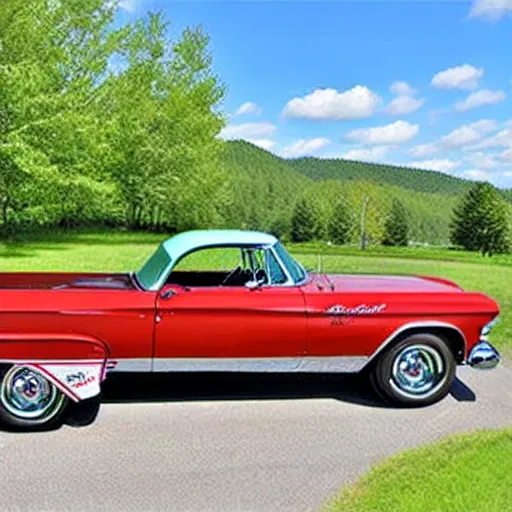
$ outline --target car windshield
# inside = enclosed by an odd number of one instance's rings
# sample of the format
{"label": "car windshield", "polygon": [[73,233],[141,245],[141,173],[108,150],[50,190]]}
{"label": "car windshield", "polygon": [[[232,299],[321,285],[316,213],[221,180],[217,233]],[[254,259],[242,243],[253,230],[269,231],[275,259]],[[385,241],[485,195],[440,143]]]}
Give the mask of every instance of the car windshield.
{"label": "car windshield", "polygon": [[274,248],[279,258],[288,271],[294,283],[298,283],[303,281],[306,279],[307,275],[303,267],[292,257],[281,243],[277,242],[274,246]]}
{"label": "car windshield", "polygon": [[138,282],[145,290],[151,290],[155,287],[170,263],[171,259],[163,245],[160,245],[158,248],[135,275]]}

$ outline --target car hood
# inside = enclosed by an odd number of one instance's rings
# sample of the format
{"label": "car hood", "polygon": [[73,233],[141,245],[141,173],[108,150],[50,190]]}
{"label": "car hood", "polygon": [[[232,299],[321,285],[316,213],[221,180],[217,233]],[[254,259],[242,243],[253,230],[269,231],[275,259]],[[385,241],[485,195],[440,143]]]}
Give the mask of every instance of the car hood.
{"label": "car hood", "polygon": [[416,293],[435,292],[440,293],[444,292],[451,293],[464,291],[455,283],[442,278],[427,276],[392,276],[384,275],[312,274],[312,284],[321,289],[330,290],[334,292],[345,291],[358,292],[375,292]]}

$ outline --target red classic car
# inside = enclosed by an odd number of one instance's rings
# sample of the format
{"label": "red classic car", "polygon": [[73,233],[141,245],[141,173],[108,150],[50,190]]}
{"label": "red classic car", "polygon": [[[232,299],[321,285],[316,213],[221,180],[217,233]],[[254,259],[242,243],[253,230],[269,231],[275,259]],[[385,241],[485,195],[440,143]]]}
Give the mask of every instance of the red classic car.
{"label": "red classic car", "polygon": [[333,275],[307,272],[274,236],[258,232],[227,230],[182,232],[161,244],[137,273],[0,273],[0,419],[12,426],[28,429],[57,422],[70,400],[77,402],[98,397],[102,382],[110,372],[367,372],[379,393],[394,405],[428,405],[446,396],[455,376],[456,365],[468,364],[476,368],[495,368],[501,356],[485,339],[499,313],[498,305],[484,294],[467,292],[446,279],[419,276]]}

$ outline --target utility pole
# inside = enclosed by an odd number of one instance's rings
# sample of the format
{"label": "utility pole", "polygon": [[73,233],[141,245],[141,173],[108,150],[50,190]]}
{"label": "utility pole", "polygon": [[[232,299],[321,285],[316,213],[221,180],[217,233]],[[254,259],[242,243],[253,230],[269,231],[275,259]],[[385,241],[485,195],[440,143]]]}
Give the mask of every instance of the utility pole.
{"label": "utility pole", "polygon": [[370,196],[366,196],[363,202],[361,214],[361,250],[366,250],[367,245],[366,224],[367,210],[368,204],[370,201]]}

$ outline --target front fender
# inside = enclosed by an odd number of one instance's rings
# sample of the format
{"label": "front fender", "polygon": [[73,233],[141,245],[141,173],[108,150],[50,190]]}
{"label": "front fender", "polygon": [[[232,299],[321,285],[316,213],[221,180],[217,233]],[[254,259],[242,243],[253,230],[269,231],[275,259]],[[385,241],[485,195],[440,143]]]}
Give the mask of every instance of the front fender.
{"label": "front fender", "polygon": [[72,334],[9,334],[0,334],[0,362],[23,367],[29,367],[42,374],[62,392],[75,402],[96,396],[100,393],[100,386],[106,375],[106,363],[109,356],[108,347],[101,341],[92,337]]}

